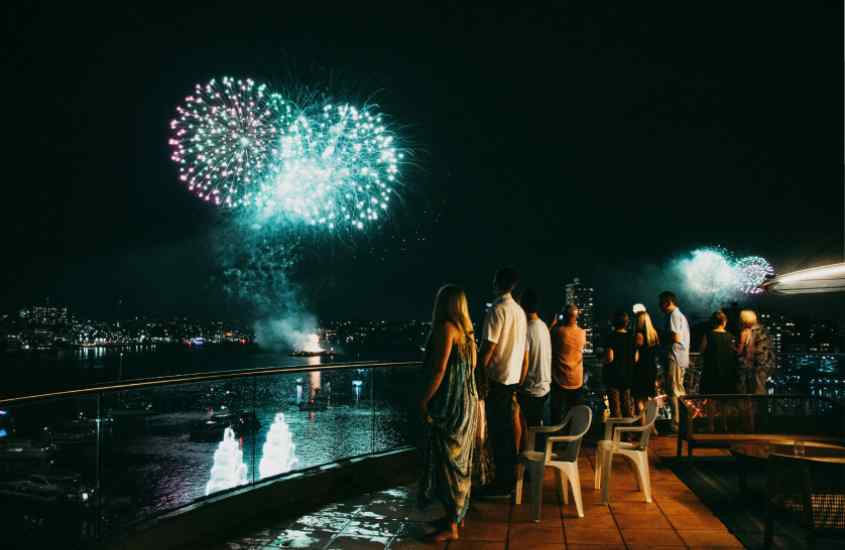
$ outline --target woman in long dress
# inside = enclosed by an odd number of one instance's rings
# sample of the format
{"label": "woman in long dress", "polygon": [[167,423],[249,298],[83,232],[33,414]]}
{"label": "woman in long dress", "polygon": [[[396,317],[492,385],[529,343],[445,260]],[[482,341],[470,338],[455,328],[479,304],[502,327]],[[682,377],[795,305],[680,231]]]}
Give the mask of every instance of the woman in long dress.
{"label": "woman in long dress", "polygon": [[638,357],[634,339],[627,329],[629,320],[627,313],[619,310],[614,316],[613,325],[614,329],[608,337],[603,374],[603,379],[608,391],[608,401],[611,417],[634,417],[631,390],[633,376],[633,369]]}
{"label": "woman in long dress", "polygon": [[656,396],[657,360],[657,352],[659,344],[659,338],[649,314],[644,310],[635,313],[635,345],[637,352],[637,360],[635,365],[632,386],[632,396],[634,400],[637,414],[644,414],[647,401]]}
{"label": "woman in long dress", "polygon": [[[699,393],[705,395],[732,394],[736,393],[739,376],[736,352],[736,343],[734,337],[726,328],[728,321],[727,315],[722,311],[717,311],[711,317],[712,329],[702,337],[699,349],[702,366]],[[728,432],[728,415],[733,408],[731,402],[708,399],[706,403],[706,412],[710,431],[715,432],[717,416],[721,418],[721,427],[724,432]]]}
{"label": "woman in long dress", "polygon": [[455,540],[459,538],[458,526],[462,524],[470,502],[471,480],[478,419],[478,400],[474,374],[477,355],[465,293],[455,285],[446,285],[439,290],[435,299],[431,332],[426,350],[425,364],[429,375],[429,382],[420,401],[420,412],[430,431],[429,444],[425,454],[425,464],[420,483],[420,503],[424,506],[434,500],[439,500],[445,508],[447,528],[434,534],[431,538],[436,541]]}
{"label": "woman in long dress", "polygon": [[717,311],[711,316],[713,327],[711,331],[703,335],[699,349],[702,362],[702,370],[699,394],[731,394],[736,393],[738,377],[737,367],[736,346],[734,336],[726,330],[727,316],[723,311]]}
{"label": "woman in long dress", "polygon": [[739,336],[737,350],[740,362],[740,378],[738,391],[741,393],[763,395],[767,393],[767,380],[776,367],[776,361],[771,340],[767,331],[758,321],[756,313],[751,310],[741,310],[740,315],[740,321],[742,329]]}

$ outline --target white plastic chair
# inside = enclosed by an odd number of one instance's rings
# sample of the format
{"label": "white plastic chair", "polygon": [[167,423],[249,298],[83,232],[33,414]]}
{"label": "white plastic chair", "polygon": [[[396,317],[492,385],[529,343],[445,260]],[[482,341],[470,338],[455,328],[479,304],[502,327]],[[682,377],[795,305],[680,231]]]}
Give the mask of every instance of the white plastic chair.
{"label": "white plastic chair", "polygon": [[[578,467],[578,459],[582,438],[590,428],[592,417],[592,410],[583,404],[570,409],[562,423],[557,426],[528,428],[528,450],[521,453],[517,476],[515,500],[516,504],[522,503],[524,477],[526,468],[529,469],[534,517],[534,521],[540,520],[544,471],[546,467],[555,468],[559,481],[559,488],[564,505],[569,503],[567,483],[571,485],[573,498],[579,518],[584,518]],[[569,425],[569,435],[552,435],[546,438],[545,452],[534,452],[536,433],[558,433]],[[566,445],[554,449],[555,443],[566,443]]]}
{"label": "white plastic chair", "polygon": [[[657,401],[652,399],[648,403],[644,415],[631,418],[611,418],[606,421],[605,438],[598,443],[596,454],[595,483],[595,489],[601,489],[601,502],[606,505],[609,500],[609,487],[614,455],[618,454],[631,461],[635,470],[638,487],[644,494],[646,502],[652,503],[648,454],[648,444],[657,415]],[[639,440],[631,443],[621,441],[622,433],[639,433]],[[629,426],[639,421],[644,417],[644,424],[637,426]]]}

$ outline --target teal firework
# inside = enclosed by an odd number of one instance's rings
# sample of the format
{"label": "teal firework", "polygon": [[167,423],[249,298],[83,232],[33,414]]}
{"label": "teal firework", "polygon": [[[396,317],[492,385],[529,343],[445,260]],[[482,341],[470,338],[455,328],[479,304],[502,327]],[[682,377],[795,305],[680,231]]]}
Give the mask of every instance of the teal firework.
{"label": "teal firework", "polygon": [[372,106],[359,107],[348,103],[315,103],[299,106],[249,79],[237,80],[227,77],[196,86],[194,94],[186,98],[171,126],[172,160],[178,164],[180,180],[201,199],[217,205],[244,209],[259,222],[333,230],[362,230],[385,216],[396,190],[403,153],[397,148],[396,139],[385,123],[383,115]]}

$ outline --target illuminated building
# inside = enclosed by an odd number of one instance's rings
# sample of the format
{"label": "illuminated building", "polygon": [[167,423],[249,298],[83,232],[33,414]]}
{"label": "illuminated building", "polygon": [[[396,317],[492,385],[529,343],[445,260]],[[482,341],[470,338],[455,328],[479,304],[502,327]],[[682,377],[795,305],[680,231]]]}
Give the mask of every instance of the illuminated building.
{"label": "illuminated building", "polygon": [[838,351],[839,331],[837,325],[831,321],[823,320],[811,323],[808,333],[808,351],[815,352],[828,353]]}
{"label": "illuminated building", "polygon": [[61,307],[46,305],[41,306],[34,306],[19,310],[19,316],[22,320],[31,325],[44,326],[56,326],[68,324],[68,311],[66,307]]}
{"label": "illuminated building", "polygon": [[800,346],[801,332],[796,322],[792,319],[784,315],[768,313],[760,313],[760,321],[766,329],[771,338],[775,353],[780,354],[785,352],[804,351]]}
{"label": "illuminated building", "polygon": [[565,285],[565,304],[575,304],[578,308],[580,312],[579,319],[579,325],[586,330],[586,336],[587,342],[584,351],[586,353],[592,353],[594,349],[595,320],[594,315],[594,288],[582,284],[579,278],[574,278],[572,282]]}

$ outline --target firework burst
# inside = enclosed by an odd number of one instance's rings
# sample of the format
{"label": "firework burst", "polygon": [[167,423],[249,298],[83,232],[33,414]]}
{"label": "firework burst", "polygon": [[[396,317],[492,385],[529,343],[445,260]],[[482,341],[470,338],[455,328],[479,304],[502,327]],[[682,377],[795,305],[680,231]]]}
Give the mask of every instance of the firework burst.
{"label": "firework burst", "polygon": [[398,162],[403,156],[395,147],[394,138],[384,126],[381,115],[366,109],[360,110],[348,104],[323,106],[316,115],[309,117],[304,113],[281,128],[276,160],[270,173],[262,185],[257,204],[262,216],[279,217],[291,222],[330,229],[341,228],[363,229],[366,225],[381,218],[388,207],[398,173]]}
{"label": "firework burst", "polygon": [[721,247],[709,247],[694,250],[686,257],[677,261],[676,265],[682,276],[685,288],[692,294],[702,299],[710,299],[715,303],[734,297],[739,293],[757,294],[761,292],[760,285],[775,272],[768,261],[759,256],[748,256],[737,259],[727,250]]}
{"label": "firework burst", "polygon": [[270,223],[296,227],[307,226],[328,230],[343,229],[360,230],[384,217],[396,188],[400,162],[404,157],[379,112],[372,105],[360,108],[348,103],[326,104],[316,102],[300,107],[249,79],[237,80],[228,77],[198,86],[177,110],[179,115],[171,124],[172,158],[179,168],[179,177],[197,197],[217,205],[243,208],[261,224]]}
{"label": "firework burst", "polygon": [[218,81],[214,79],[205,84],[196,84],[194,94],[185,98],[184,105],[177,107],[178,117],[172,121],[170,126],[172,134],[169,143],[172,149],[171,159],[178,164],[180,180],[198,197],[213,204],[235,207],[254,203],[256,193],[274,158],[274,148],[277,144],[280,123],[293,116],[295,109],[278,94],[269,92],[266,85],[248,79],[242,80],[225,77]]}
{"label": "firework burst", "polygon": [[726,250],[717,247],[698,249],[693,251],[690,256],[680,261],[678,267],[683,275],[686,288],[695,294],[711,296],[724,294],[731,291],[736,285],[736,276],[730,255]]}
{"label": "firework burst", "polygon": [[758,294],[762,292],[760,286],[766,279],[774,274],[774,269],[766,259],[759,256],[748,256],[740,259],[734,265],[737,280],[736,282],[738,289],[742,292],[749,294]]}

